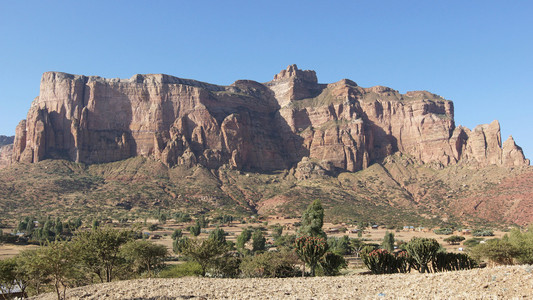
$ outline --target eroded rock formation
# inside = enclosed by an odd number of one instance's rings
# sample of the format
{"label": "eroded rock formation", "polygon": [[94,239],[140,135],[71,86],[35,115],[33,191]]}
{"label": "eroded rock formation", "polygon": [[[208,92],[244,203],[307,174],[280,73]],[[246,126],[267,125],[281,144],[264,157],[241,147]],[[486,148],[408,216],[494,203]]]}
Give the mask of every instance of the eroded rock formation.
{"label": "eroded rock formation", "polygon": [[43,74],[39,95],[33,102],[26,119],[17,126],[12,161],[35,162],[49,158],[62,158],[90,164],[115,161],[139,155],[156,157],[169,166],[201,164],[213,169],[225,165],[244,170],[267,171],[296,167],[297,171],[316,170],[320,173],[361,170],[370,164],[398,151],[411,155],[425,163],[436,163],[443,166],[463,162],[474,163],[481,166],[492,164],[509,166],[530,164],[511,137],[502,146],[499,122],[479,126],[472,130],[455,125],[453,117],[453,102],[425,91],[402,93],[380,85],[366,89],[347,79],[331,84],[319,84],[315,72],[299,70],[294,64],[276,75],[272,81],[263,84],[248,80],[239,80],[229,86],[221,86],[159,74],[135,75],[129,79],[108,79],[51,72]]}

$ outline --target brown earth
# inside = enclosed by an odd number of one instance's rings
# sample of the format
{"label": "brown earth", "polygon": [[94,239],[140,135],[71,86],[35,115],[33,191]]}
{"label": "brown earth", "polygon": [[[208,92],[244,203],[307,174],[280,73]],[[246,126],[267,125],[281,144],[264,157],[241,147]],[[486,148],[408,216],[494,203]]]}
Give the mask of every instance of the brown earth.
{"label": "brown earth", "polygon": [[[533,267],[529,265],[507,266],[451,272],[427,274],[355,275],[332,277],[259,279],[214,279],[208,278],[146,279],[99,284],[68,290],[66,299],[506,299],[531,298],[533,289]],[[45,294],[31,299],[54,299],[55,294]]]}

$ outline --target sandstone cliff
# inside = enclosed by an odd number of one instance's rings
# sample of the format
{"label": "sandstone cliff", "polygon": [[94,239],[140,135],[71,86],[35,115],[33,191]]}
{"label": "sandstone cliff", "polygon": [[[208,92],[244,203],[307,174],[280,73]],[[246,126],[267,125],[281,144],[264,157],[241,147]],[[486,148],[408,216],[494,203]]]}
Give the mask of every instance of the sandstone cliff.
{"label": "sandstone cliff", "polygon": [[511,136],[502,146],[499,123],[495,121],[488,125],[481,125],[472,130],[454,124],[453,103],[439,96],[423,91],[402,94],[390,88],[379,86],[364,88],[347,79],[331,84],[319,84],[315,72],[299,70],[294,64],[276,75],[272,81],[263,84],[248,80],[239,80],[229,86],[221,86],[159,74],[135,75],[129,79],[108,79],[53,72],[43,73],[39,96],[33,101],[26,120],[17,125],[12,161],[36,162],[49,158],[61,158],[90,164],[116,161],[135,156],[152,156],[169,166],[178,165],[192,166],[198,164],[212,169],[225,165],[241,170],[268,171],[292,168],[304,178],[315,171],[322,173],[361,170],[395,152],[407,153],[422,162],[443,166],[462,162],[482,166],[493,164],[507,166],[530,165]]}
{"label": "sandstone cliff", "polygon": [[6,136],[0,135],[0,168],[3,168],[9,165],[11,161],[12,152],[13,146],[14,136]]}

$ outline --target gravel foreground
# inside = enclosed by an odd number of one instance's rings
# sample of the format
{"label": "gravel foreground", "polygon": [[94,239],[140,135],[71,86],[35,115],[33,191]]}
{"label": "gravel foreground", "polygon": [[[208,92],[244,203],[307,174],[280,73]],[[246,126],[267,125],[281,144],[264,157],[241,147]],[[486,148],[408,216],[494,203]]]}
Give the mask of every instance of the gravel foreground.
{"label": "gravel foreground", "polygon": [[[67,290],[66,299],[139,299],[167,300],[172,299],[341,299],[533,299],[533,265],[523,265],[521,266],[508,266],[431,274],[354,275],[334,277],[253,279],[223,279],[194,277],[170,279],[142,279],[93,285]],[[57,299],[56,294],[44,294],[32,299]]]}

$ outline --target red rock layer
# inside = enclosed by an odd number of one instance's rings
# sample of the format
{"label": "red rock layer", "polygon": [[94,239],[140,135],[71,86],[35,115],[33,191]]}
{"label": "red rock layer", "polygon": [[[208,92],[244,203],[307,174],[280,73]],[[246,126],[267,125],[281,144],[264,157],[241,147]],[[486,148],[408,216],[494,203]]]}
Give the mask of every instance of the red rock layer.
{"label": "red rock layer", "polygon": [[480,126],[471,131],[460,126],[456,127],[453,118],[453,103],[439,96],[423,91],[401,94],[387,87],[362,88],[349,79],[330,84],[318,84],[315,71],[303,71],[292,65],[275,76],[273,80],[264,84],[242,79],[229,86],[220,86],[158,74],[136,75],[129,79],[107,79],[52,72],[43,73],[39,95],[32,104],[26,120],[17,126],[12,161],[35,162],[48,158],[62,158],[85,163],[99,163],[115,161],[138,155],[153,156],[168,165],[203,165],[213,169],[225,165],[244,170],[268,171],[312,164],[311,169],[322,172],[357,171],[397,151],[412,155],[426,163],[435,162],[444,166],[464,161],[481,165],[495,164],[508,166],[530,164],[511,137],[502,146],[498,121]]}

